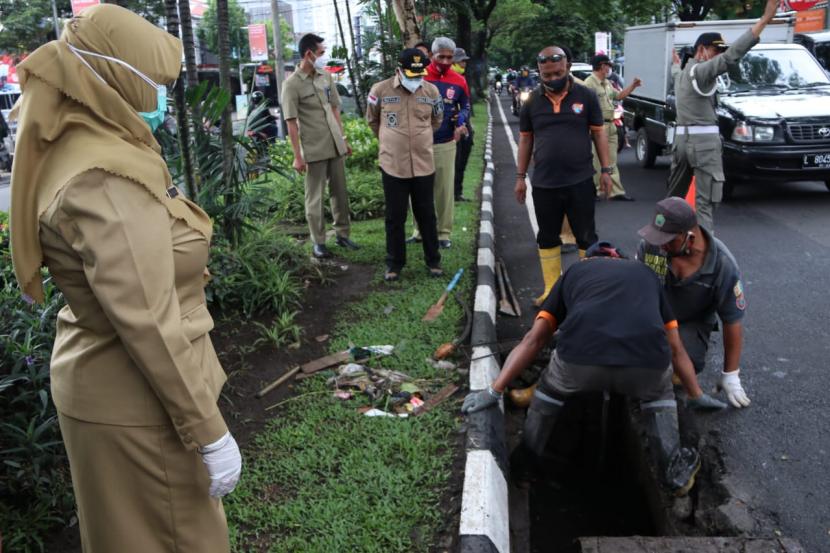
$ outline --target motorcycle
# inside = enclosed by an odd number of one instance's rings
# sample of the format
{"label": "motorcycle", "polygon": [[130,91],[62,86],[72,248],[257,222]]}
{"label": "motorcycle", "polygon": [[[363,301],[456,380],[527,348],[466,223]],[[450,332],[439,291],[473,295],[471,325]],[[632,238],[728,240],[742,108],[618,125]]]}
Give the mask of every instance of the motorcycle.
{"label": "motorcycle", "polygon": [[518,117],[524,104],[529,98],[533,88],[527,87],[523,87],[514,94],[512,104],[512,114]]}
{"label": "motorcycle", "polygon": [[503,86],[501,81],[496,81],[494,85],[495,91],[498,96],[501,96]]}

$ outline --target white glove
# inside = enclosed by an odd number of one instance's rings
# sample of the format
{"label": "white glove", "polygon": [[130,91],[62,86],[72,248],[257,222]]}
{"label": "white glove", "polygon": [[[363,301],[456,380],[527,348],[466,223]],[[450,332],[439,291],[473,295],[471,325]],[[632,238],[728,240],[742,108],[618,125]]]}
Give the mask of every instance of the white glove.
{"label": "white glove", "polygon": [[740,370],[736,370],[731,372],[722,372],[717,388],[726,392],[727,398],[732,405],[737,408],[747,407],[751,403],[741,384],[739,374]]}
{"label": "white glove", "polygon": [[198,449],[209,474],[211,482],[209,492],[210,496],[220,498],[232,492],[239,480],[242,468],[242,460],[239,448],[235,440],[228,431],[222,438],[215,442]]}

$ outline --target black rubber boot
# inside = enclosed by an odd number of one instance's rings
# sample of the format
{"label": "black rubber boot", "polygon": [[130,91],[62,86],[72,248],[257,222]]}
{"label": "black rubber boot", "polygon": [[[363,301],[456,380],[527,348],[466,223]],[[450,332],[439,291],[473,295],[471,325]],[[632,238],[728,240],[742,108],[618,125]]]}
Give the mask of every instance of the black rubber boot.
{"label": "black rubber boot", "polygon": [[693,486],[696,475],[700,467],[700,456],[694,448],[680,448],[678,421],[676,404],[675,400],[659,400],[640,404],[644,414],[647,437],[654,461],[665,484],[677,496],[686,495]]}
{"label": "black rubber boot", "polygon": [[554,398],[542,392],[537,388],[534,393],[525,421],[523,435],[523,445],[538,457],[542,456],[556,422],[557,417],[564,404],[562,400]]}

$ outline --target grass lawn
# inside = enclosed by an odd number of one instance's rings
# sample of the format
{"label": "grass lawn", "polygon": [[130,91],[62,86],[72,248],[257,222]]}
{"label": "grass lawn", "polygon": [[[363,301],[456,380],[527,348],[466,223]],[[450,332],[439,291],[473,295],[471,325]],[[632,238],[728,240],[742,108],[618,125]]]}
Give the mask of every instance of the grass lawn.
{"label": "grass lawn", "polygon": [[[225,501],[234,551],[305,552],[413,552],[430,550],[447,515],[441,496],[451,477],[454,450],[452,436],[459,431],[458,395],[421,417],[402,419],[363,416],[356,409],[368,403],[363,396],[345,401],[334,398],[325,380],[334,373],[328,370],[298,384],[293,397],[273,411],[274,418],[243,453],[245,465],[241,485]],[[408,245],[408,263],[398,283],[384,284],[385,235],[383,218],[353,224],[352,237],[363,246],[359,251],[343,254],[344,259],[375,266],[375,285],[366,297],[342,310],[332,322],[332,352],[346,349],[351,344],[360,346],[390,344],[396,347],[394,356],[372,361],[372,365],[408,373],[423,389],[434,392],[451,382],[463,383],[466,378],[454,370],[435,369],[425,361],[439,345],[455,338],[463,321],[463,310],[451,299],[440,319],[430,324],[420,319],[442,292],[456,270],[466,268],[458,289],[463,300],[471,303],[475,282],[475,240],[479,213],[477,201],[456,204],[452,249],[442,251],[445,278],[428,278],[420,244]],[[472,199],[482,177],[487,115],[485,103],[478,103],[473,121],[477,136],[465,177],[464,196]],[[331,294],[337,294],[337,284],[330,287]]]}

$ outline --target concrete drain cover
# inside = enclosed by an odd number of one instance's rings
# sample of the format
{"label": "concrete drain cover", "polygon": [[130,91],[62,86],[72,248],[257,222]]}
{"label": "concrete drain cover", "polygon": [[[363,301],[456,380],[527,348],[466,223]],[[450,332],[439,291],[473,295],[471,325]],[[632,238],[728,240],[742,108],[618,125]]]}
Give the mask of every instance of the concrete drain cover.
{"label": "concrete drain cover", "polygon": [[731,537],[595,537],[579,538],[580,553],[727,553],[807,553],[797,541],[785,538],[771,539]]}

